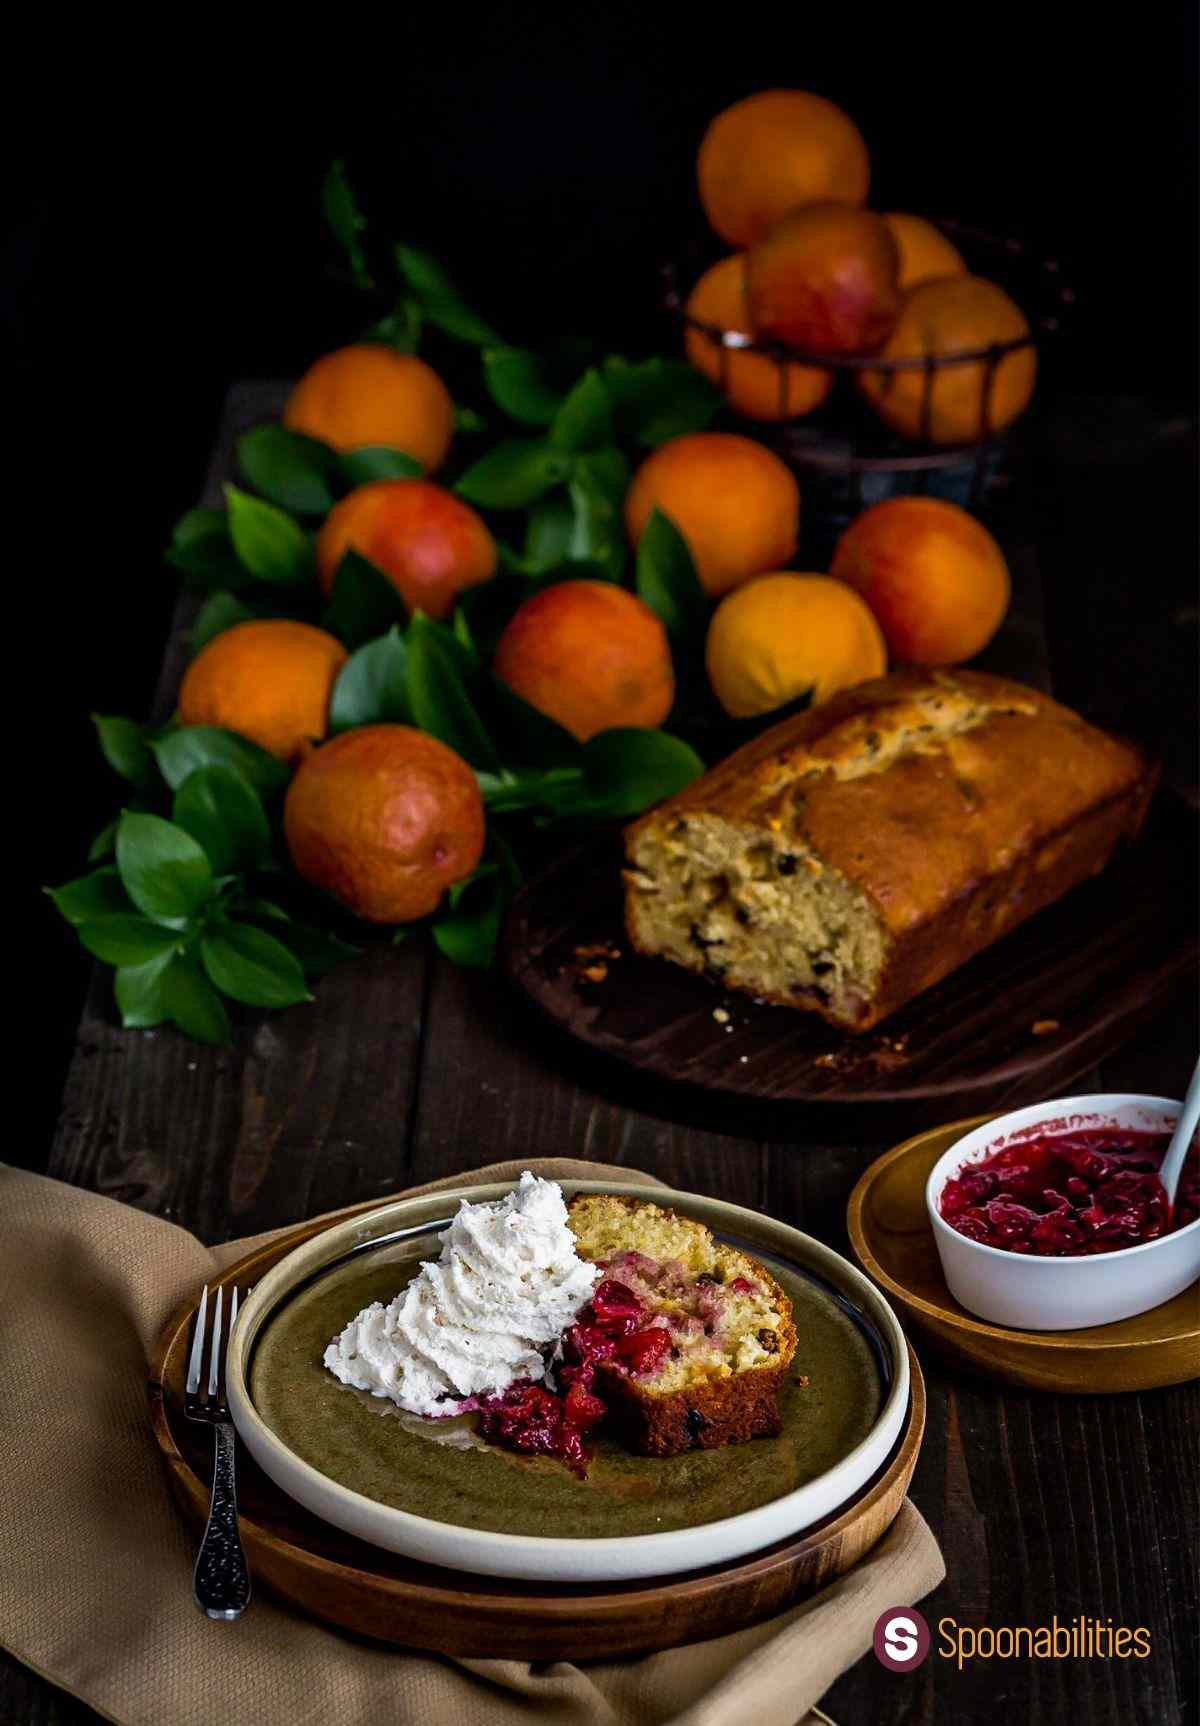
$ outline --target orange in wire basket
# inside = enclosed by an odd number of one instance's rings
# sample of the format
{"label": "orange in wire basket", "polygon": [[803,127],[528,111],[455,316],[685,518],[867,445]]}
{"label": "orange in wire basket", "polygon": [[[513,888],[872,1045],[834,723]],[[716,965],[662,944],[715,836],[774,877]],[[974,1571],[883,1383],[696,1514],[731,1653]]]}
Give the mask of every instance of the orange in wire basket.
{"label": "orange in wire basket", "polygon": [[[986,360],[941,365],[929,375],[921,367],[888,372],[865,370],[859,374],[859,388],[883,421],[903,437],[943,445],[973,442],[1007,427],[1024,411],[1032,395],[1037,373],[1036,350],[1028,345],[1005,354],[991,370]],[[897,323],[879,354],[886,359],[923,359],[979,349],[1029,335],[1029,324],[1020,309],[999,286],[980,277],[965,275],[926,281],[906,295]]]}
{"label": "orange in wire basket", "polygon": [[709,125],[700,147],[697,164],[700,197],[710,224],[731,246],[746,246],[759,240],[775,222],[799,206],[830,200],[856,205],[866,201],[871,169],[865,141],[854,122],[835,104],[813,93],[791,90],[770,90],[745,98],[719,113]]}
{"label": "orange in wire basket", "polygon": [[899,256],[895,240],[883,218],[867,210],[829,203],[806,207],[783,218],[747,254],[747,300],[756,330],[790,346],[823,354],[840,355],[873,352],[890,333],[901,305],[898,284]]}
{"label": "orange in wire basket", "polygon": [[967,274],[967,266],[960,252],[935,224],[919,216],[890,212],[882,216],[897,245],[900,259],[899,287],[903,293],[927,280]]}
{"label": "orange in wire basket", "polygon": [[[768,355],[723,348],[703,331],[688,326],[685,336],[685,352],[690,363],[720,387],[733,408],[748,417],[772,422],[809,413],[825,399],[832,387],[833,373],[816,368],[778,362]],[[753,333],[745,295],[745,255],[740,253],[721,260],[700,277],[687,301],[686,313],[700,323],[751,337]]]}

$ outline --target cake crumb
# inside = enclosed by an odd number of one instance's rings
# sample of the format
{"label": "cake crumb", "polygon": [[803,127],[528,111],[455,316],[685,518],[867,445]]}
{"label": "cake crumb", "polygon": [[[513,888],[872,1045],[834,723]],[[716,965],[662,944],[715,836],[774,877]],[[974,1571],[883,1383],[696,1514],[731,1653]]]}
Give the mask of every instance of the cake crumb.
{"label": "cake crumb", "polygon": [[567,968],[578,980],[596,984],[607,979],[609,965],[622,956],[620,948],[610,942],[576,945],[573,950],[573,962]]}
{"label": "cake crumb", "polygon": [[897,1070],[907,1065],[908,1057],[902,1053],[886,1048],[882,1048],[871,1052],[869,1058],[876,1069],[882,1072],[889,1072]]}
{"label": "cake crumb", "polygon": [[1048,1035],[1060,1029],[1060,1021],[1052,1018],[1036,1020],[1031,1027],[1031,1033],[1036,1037]]}
{"label": "cake crumb", "polygon": [[837,1065],[836,1056],[831,1051],[817,1056],[815,1059],[815,1065],[826,1068],[831,1068]]}
{"label": "cake crumb", "polygon": [[724,1007],[715,1007],[712,1012],[712,1018],[718,1023],[723,1025],[728,1024],[730,1018],[730,1014]]}

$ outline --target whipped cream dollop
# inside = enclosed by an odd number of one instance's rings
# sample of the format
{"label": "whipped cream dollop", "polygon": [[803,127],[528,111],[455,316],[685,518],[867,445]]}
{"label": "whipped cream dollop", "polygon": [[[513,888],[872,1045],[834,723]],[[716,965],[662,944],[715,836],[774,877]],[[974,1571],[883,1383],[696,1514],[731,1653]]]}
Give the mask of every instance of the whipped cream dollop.
{"label": "whipped cream dollop", "polygon": [[343,1383],[391,1400],[407,1412],[425,1416],[454,1414],[472,1396],[505,1390],[515,1379],[541,1380],[545,1372],[545,1352],[561,1335],[590,1296],[600,1272],[578,1256],[560,1186],[524,1172],[515,1191],[495,1203],[463,1204],[449,1227],[440,1235],[441,1258],[424,1263],[415,1279],[386,1306],[372,1302],[327,1347],[323,1363]]}

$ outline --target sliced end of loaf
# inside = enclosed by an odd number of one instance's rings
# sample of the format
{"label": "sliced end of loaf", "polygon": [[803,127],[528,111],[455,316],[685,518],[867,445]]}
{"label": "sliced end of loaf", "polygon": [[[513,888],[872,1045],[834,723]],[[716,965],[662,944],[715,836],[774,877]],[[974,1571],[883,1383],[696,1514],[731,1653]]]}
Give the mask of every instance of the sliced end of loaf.
{"label": "sliced end of loaf", "polygon": [[688,811],[641,824],[631,832],[626,887],[626,920],[631,939],[640,951],[666,958],[724,984],[768,1000],[817,1010],[838,1024],[854,1030],[866,1021],[884,964],[887,938],[868,896],[794,838],[705,811]]}

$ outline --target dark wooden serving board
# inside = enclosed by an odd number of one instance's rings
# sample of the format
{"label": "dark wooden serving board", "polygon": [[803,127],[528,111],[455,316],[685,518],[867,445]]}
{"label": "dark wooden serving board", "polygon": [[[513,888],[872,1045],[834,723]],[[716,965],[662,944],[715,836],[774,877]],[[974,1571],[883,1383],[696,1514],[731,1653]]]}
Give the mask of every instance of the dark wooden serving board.
{"label": "dark wooden serving board", "polygon": [[1196,840],[1194,817],[1173,799],[1162,797],[1142,837],[1099,878],[1082,886],[964,966],[872,1031],[854,1038],[807,1013],[755,1002],[664,961],[640,956],[630,948],[622,925],[619,834],[561,855],[521,891],[512,908],[503,940],[503,962],[512,981],[559,1030],[597,1054],[676,1087],[763,1104],[904,1106],[919,1115],[1010,1107],[1062,1091],[1196,980],[1198,951],[1195,903]]}

